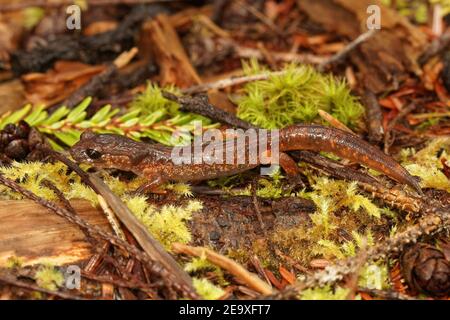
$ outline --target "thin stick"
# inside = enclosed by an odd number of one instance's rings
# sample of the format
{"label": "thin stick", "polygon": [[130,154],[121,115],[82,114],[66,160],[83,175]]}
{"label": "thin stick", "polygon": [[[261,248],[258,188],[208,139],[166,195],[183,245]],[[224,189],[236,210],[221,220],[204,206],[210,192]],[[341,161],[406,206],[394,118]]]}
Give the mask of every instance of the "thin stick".
{"label": "thin stick", "polygon": [[[203,92],[214,89],[223,89],[232,86],[241,85],[245,83],[255,81],[266,80],[273,76],[277,76],[282,75],[286,73],[286,71],[278,71],[274,72],[267,72],[265,73],[247,76],[229,78],[220,80],[214,82],[206,83],[198,85],[182,90],[182,93],[187,94],[193,94]],[[366,41],[375,34],[378,30],[371,30],[361,35],[350,43],[341,51],[327,60],[321,62],[318,66],[318,70],[322,71],[328,66],[345,58],[348,54],[362,43]]]}
{"label": "thin stick", "polygon": [[345,59],[348,55],[350,53],[359,46],[359,45],[368,40],[377,33],[378,30],[374,29],[366,32],[360,35],[355,39],[348,44],[345,48],[334,55],[325,61],[320,64],[319,63],[318,69],[319,71],[323,71],[328,67],[333,64],[337,63]]}
{"label": "thin stick", "polygon": [[222,89],[233,86],[240,85],[245,83],[254,81],[267,80],[271,76],[285,74],[281,71],[276,72],[269,72],[261,74],[247,76],[227,78],[228,79],[222,79],[214,82],[206,83],[190,87],[186,89],[182,90],[182,93],[187,94],[193,94],[203,92],[214,89]]}
{"label": "thin stick", "polygon": [[355,134],[353,131],[340,121],[327,112],[321,109],[319,109],[318,112],[319,116],[323,119],[329,123],[334,127],[355,135]]}
{"label": "thin stick", "polygon": [[101,195],[97,195],[98,200],[100,205],[104,212],[110,224],[116,235],[120,238],[125,241],[126,239],[125,235],[120,225],[120,223],[117,219],[116,215],[114,213],[110,208],[103,197]]}
{"label": "thin stick", "polygon": [[439,37],[439,38],[432,41],[424,51],[418,60],[419,64],[423,65],[427,63],[431,58],[439,54],[445,50],[450,46],[450,32],[448,31],[444,33]]}
{"label": "thin stick", "polygon": [[275,293],[269,285],[254,274],[250,272],[241,265],[234,261],[207,248],[199,247],[194,247],[179,243],[175,243],[172,247],[173,251],[177,253],[181,253],[186,254],[191,256],[202,257],[206,257],[207,260],[216,265],[226,270],[235,276],[240,280],[244,282],[247,286],[256,291],[262,294],[267,295]]}
{"label": "thin stick", "polygon": [[392,130],[399,121],[411,112],[416,108],[416,104],[412,103],[411,104],[401,110],[387,126],[386,131],[385,129],[384,144],[384,152],[389,155],[389,150],[391,143],[391,132]]}
{"label": "thin stick", "polygon": [[257,9],[251,5],[248,4],[241,0],[238,0],[239,5],[253,15],[263,23],[271,29],[278,35],[284,37],[284,34],[282,30],[270,20],[267,16],[262,13]]}

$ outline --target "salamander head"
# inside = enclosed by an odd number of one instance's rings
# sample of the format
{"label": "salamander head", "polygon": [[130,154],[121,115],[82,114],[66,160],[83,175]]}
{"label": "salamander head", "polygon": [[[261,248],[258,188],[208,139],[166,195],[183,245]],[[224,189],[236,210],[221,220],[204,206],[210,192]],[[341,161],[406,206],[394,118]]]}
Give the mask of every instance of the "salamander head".
{"label": "salamander head", "polygon": [[85,131],[81,136],[80,140],[70,149],[70,153],[74,160],[80,163],[88,163],[100,168],[115,168],[123,170],[129,170],[147,155],[146,143],[138,142],[121,135],[109,134],[96,134],[91,131]]}

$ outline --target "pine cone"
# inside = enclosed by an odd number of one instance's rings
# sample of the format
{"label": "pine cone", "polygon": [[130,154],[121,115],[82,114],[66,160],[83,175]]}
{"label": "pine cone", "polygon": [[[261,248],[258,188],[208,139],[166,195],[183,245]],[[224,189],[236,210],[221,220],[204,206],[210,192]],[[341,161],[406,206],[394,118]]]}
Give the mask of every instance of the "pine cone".
{"label": "pine cone", "polygon": [[26,160],[31,161],[43,160],[46,156],[38,149],[35,147],[39,144],[45,143],[45,140],[42,136],[36,129],[32,128],[24,121],[20,121],[18,125],[10,124],[6,125],[4,129],[0,131],[0,165],[10,164],[13,160],[18,161]]}
{"label": "pine cone", "polygon": [[406,249],[402,254],[401,261],[402,271],[406,281],[411,289],[429,294],[431,296],[444,296],[450,293],[450,261],[446,259],[444,253],[435,247],[424,243],[418,243]]}

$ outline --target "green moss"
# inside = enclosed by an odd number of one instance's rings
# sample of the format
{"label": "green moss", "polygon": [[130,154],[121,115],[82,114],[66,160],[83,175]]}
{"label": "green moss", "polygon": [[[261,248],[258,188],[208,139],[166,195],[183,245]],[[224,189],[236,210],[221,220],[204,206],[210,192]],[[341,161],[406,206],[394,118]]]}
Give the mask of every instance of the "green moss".
{"label": "green moss", "polygon": [[[136,110],[143,111],[148,114],[155,113],[153,112],[160,111],[166,112],[170,115],[173,116],[177,114],[178,108],[178,104],[174,102],[163,97],[161,89],[157,84],[148,83],[148,84],[144,92],[136,96],[130,104],[130,111]],[[175,94],[180,94],[179,90],[173,86],[169,86],[162,89]]]}
{"label": "green moss", "polygon": [[226,292],[220,288],[212,283],[208,280],[207,279],[203,279],[193,278],[193,283],[194,287],[199,295],[204,299],[207,300],[216,300],[223,296]]}
{"label": "green moss", "polygon": [[64,284],[64,275],[58,270],[52,266],[41,266],[35,275],[35,279],[37,284],[41,287],[48,290],[55,291]]}
{"label": "green moss", "polygon": [[222,286],[225,286],[229,284],[225,279],[225,277],[223,272],[221,268],[211,263],[207,260],[205,256],[203,256],[198,258],[194,258],[184,266],[184,270],[192,274],[199,273],[206,271],[208,272],[212,272],[217,278],[218,283]]}
{"label": "green moss", "polygon": [[[237,100],[238,105],[237,116],[258,126],[271,129],[283,127],[292,124],[302,122],[302,123],[321,122],[317,112],[321,109],[327,111],[343,123],[351,127],[356,127],[359,122],[364,110],[362,106],[350,92],[344,81],[337,80],[331,75],[324,76],[309,66],[291,64],[284,69],[282,74],[272,74],[268,80],[255,81],[245,85],[243,96]],[[260,67],[254,62],[243,66],[248,73],[255,73],[260,71]]]}
{"label": "green moss", "polygon": [[12,269],[16,268],[20,268],[23,264],[23,260],[20,258],[15,256],[11,256],[7,259],[6,264],[6,268]]}
{"label": "green moss", "polygon": [[167,205],[157,208],[149,203],[145,197],[137,196],[138,197],[126,198],[125,202],[136,217],[146,226],[150,233],[168,249],[170,249],[173,243],[177,242],[184,243],[191,242],[192,236],[186,222],[191,219],[193,213],[202,209],[202,205],[199,201],[191,200],[183,207],[179,206]]}
{"label": "green moss", "polygon": [[301,292],[300,296],[302,300],[345,300],[349,293],[349,289],[339,287],[333,288],[330,286],[323,286],[325,287],[312,288],[305,290]]}
{"label": "green moss", "polygon": [[[401,14],[414,20],[419,23],[426,23],[428,20],[428,8],[427,3],[432,4],[440,4],[442,9],[442,16],[444,16],[450,12],[450,0],[396,0],[395,2],[397,11]],[[390,6],[394,3],[393,0],[382,0],[382,3],[387,6]]]}
{"label": "green moss", "polygon": [[437,138],[430,141],[425,148],[417,152],[409,149],[401,151],[403,165],[412,175],[417,176],[421,179],[421,187],[428,188],[433,188],[443,190],[450,192],[450,180],[445,175],[442,170],[443,168],[442,160],[450,158],[450,137],[440,137],[442,138]]}
{"label": "green moss", "polygon": [[389,272],[386,263],[372,263],[363,267],[360,273],[358,283],[359,286],[365,288],[372,289],[385,290],[390,288],[389,279]]}

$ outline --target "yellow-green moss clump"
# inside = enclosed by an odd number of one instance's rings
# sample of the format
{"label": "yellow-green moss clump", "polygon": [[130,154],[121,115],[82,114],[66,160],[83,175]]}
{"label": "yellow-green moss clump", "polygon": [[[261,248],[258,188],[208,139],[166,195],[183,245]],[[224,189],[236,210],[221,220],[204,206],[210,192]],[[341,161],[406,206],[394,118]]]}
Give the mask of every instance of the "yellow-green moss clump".
{"label": "yellow-green moss clump", "polygon": [[442,170],[443,169],[443,165],[442,161],[450,159],[450,137],[443,137],[441,138],[437,138],[429,142],[427,146],[418,152],[411,148],[402,150],[401,155],[404,167],[413,175],[417,176],[421,179],[420,183],[422,188],[433,188],[450,192],[450,180],[445,175]]}
{"label": "yellow-green moss clump", "polygon": [[[364,111],[363,107],[351,93],[345,82],[337,79],[330,75],[324,75],[316,71],[310,66],[291,64],[284,69],[282,74],[273,74],[266,80],[251,82],[245,85],[243,96],[237,100],[238,105],[237,116],[261,127],[272,129],[279,128],[296,123],[322,122],[318,116],[319,109],[329,113],[346,125],[354,128],[358,126]],[[268,72],[259,66],[254,60],[248,64],[244,64],[244,70],[249,74]]]}
{"label": "yellow-green moss clump", "polygon": [[202,209],[201,201],[191,200],[183,207],[180,206],[166,205],[159,208],[149,204],[145,197],[133,197],[131,198],[125,199],[125,202],[130,209],[136,216],[147,228],[154,237],[158,240],[168,249],[170,249],[173,243],[178,242],[183,243],[187,243],[191,241],[192,236],[186,222],[191,219],[193,213]]}
{"label": "yellow-green moss clump", "polygon": [[64,276],[61,271],[52,266],[46,266],[44,265],[39,268],[35,275],[35,279],[37,284],[41,287],[48,290],[55,291],[64,284]]}
{"label": "yellow-green moss clump", "polygon": [[216,300],[223,296],[225,293],[225,291],[208,280],[203,278],[201,279],[197,278],[193,278],[193,284],[197,292],[203,299],[208,300]]}

